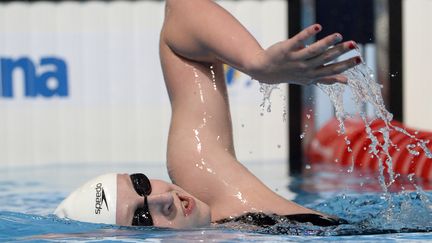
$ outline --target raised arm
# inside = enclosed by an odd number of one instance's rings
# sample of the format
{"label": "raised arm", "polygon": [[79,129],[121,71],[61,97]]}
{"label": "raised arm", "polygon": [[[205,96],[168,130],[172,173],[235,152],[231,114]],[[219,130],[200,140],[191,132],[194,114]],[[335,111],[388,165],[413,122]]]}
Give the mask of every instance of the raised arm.
{"label": "raised arm", "polygon": [[206,0],[167,0],[166,16],[160,38],[160,55],[163,72],[172,107],[172,116],[168,140],[167,165],[170,177],[174,182],[206,203],[211,207],[213,221],[247,212],[261,212],[282,214],[313,213],[313,211],[295,204],[277,195],[267,187],[238,161],[234,151],[231,120],[226,85],[223,72],[222,63],[226,63],[262,81],[275,83],[288,81],[303,84],[314,81],[344,81],[342,76],[335,76],[346,69],[355,65],[356,58],[324,67],[322,65],[350,49],[355,48],[355,44],[351,42],[340,44],[331,49],[327,49],[342,39],[339,34],[332,35],[307,47],[303,47],[303,41],[319,32],[322,26],[314,25],[308,28],[292,39],[280,42],[264,50],[242,25],[225,10],[212,1]]}
{"label": "raised arm", "polygon": [[275,44],[264,50],[250,33],[233,17],[229,13],[212,1],[206,0],[167,0],[166,23],[176,23],[165,25],[166,42],[174,52],[190,59],[210,63],[218,60],[228,64],[262,82],[271,83],[279,83],[286,82],[300,84],[309,84],[315,82],[331,83],[336,81],[345,82],[346,78],[338,74],[362,62],[359,56],[341,62],[325,65],[345,53],[357,47],[353,41],[342,42],[342,36],[337,33],[328,36],[305,48],[304,42],[321,31],[322,27],[317,24],[310,26],[292,38]]}

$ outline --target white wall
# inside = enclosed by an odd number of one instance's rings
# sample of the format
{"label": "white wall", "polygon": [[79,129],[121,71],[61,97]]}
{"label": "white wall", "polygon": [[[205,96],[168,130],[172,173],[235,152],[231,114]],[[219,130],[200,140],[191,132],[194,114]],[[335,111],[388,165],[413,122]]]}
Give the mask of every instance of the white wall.
{"label": "white wall", "polygon": [[[123,162],[130,161],[156,162],[165,161],[166,142],[170,113],[169,103],[159,65],[158,48],[158,39],[163,16],[163,3],[147,1],[114,1],[110,3],[89,1],[91,2],[64,2],[57,4],[45,2],[0,4],[0,56],[1,62],[0,95],[0,165],[63,163]],[[287,160],[287,124],[282,121],[282,100],[276,93],[272,113],[261,116],[259,106],[262,98],[257,82],[249,82],[249,77],[237,73],[229,89],[232,107],[236,146],[239,159],[248,161],[275,160]],[[219,1],[244,23],[264,46],[287,37],[286,1],[270,0],[266,1]],[[18,67],[12,74],[12,82],[7,85],[7,61],[16,61],[26,57],[35,68],[38,89],[24,84],[25,77]],[[57,86],[69,88],[67,95],[47,97],[41,96],[31,97],[25,96],[24,88],[39,92],[57,90]],[[66,69],[52,64],[40,64],[41,59],[53,56],[66,65]],[[7,86],[13,88],[12,97],[5,97]],[[44,75],[53,76],[46,80]],[[54,76],[64,74],[65,78]]]}
{"label": "white wall", "polygon": [[432,51],[432,29],[430,25],[432,21],[432,1],[428,0],[405,0],[403,3],[403,52],[404,57],[403,61],[404,75],[404,114],[405,122],[410,126],[430,130],[432,130],[432,103],[431,99],[432,85],[432,63],[431,59]]}
{"label": "white wall", "polygon": [[[237,78],[229,87],[229,94],[231,101],[231,111],[233,116],[234,134],[234,139],[237,155],[240,161],[257,161],[265,163],[269,160],[277,160],[286,162],[288,157],[288,121],[283,121],[283,113],[286,109],[287,91],[287,85],[279,85],[279,90],[275,90],[272,96],[272,112],[270,113],[261,110],[260,105],[263,100],[263,96],[259,91],[260,87],[258,81],[251,81],[249,77],[238,72]],[[254,35],[264,48],[279,41],[286,39],[288,35],[287,16],[287,6],[286,1],[273,0],[261,1],[231,1],[218,1],[223,7],[227,9]],[[281,170],[286,171],[282,167]]]}

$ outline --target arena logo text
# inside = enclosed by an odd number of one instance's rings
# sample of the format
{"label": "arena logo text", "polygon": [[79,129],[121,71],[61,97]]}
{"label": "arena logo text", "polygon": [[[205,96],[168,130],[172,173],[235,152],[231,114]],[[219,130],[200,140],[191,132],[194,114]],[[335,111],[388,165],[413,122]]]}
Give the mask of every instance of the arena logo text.
{"label": "arena logo text", "polygon": [[56,96],[61,97],[67,97],[69,93],[68,88],[68,72],[66,62],[58,57],[41,57],[39,63],[35,63],[28,57],[13,58],[5,57],[0,57],[0,98],[12,98],[16,97],[18,91],[13,89],[20,78],[16,78],[17,71],[21,71],[23,83],[23,95],[27,98],[34,98],[38,97],[49,98]]}

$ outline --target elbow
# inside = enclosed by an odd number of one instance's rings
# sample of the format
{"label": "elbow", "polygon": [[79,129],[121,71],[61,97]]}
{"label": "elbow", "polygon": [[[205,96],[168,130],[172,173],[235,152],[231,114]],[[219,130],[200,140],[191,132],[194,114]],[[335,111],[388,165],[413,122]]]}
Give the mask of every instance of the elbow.
{"label": "elbow", "polygon": [[[165,5],[165,18],[167,18],[172,12],[174,10],[177,8],[178,8],[179,2],[180,1],[182,0],[166,0]],[[181,3],[180,4],[181,6]]]}
{"label": "elbow", "polygon": [[186,6],[187,2],[191,0],[166,0],[165,2],[166,10],[170,10],[178,8],[182,6]]}
{"label": "elbow", "polygon": [[166,8],[172,7],[172,6],[175,2],[175,0],[166,0],[165,3]]}
{"label": "elbow", "polygon": [[200,9],[200,5],[202,8],[203,4],[207,4],[213,1],[208,0],[194,0],[196,1],[190,0],[166,0],[165,2],[166,10],[170,11],[173,10],[177,10],[181,9],[184,10],[188,10],[199,11]]}

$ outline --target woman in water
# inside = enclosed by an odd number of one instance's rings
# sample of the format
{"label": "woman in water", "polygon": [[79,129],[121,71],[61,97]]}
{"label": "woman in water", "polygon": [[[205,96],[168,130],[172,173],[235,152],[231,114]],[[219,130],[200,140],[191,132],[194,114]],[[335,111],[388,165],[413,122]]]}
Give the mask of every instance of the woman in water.
{"label": "woman in water", "polygon": [[152,225],[160,227],[185,228],[204,226],[230,218],[239,217],[248,213],[285,215],[289,220],[308,221],[318,225],[334,225],[341,222],[296,204],[278,195],[266,186],[236,159],[233,143],[232,128],[227,91],[221,64],[225,63],[264,83],[291,83],[305,85],[316,83],[346,82],[346,78],[340,73],[362,62],[359,56],[339,62],[328,63],[356,47],[355,43],[351,41],[341,43],[342,36],[336,33],[328,36],[306,47],[303,42],[319,33],[322,27],[317,24],[310,26],[292,38],[263,49],[250,33],[229,13],[212,1],[208,0],[167,0],[166,4],[165,19],[160,38],[160,55],[165,81],[172,107],[172,116],[168,140],[167,163],[168,172],[173,184],[158,180],[149,180],[142,174],[113,174],[103,175],[87,183],[72,193],[57,209],[55,213],[59,216],[83,221],[124,225]]}

